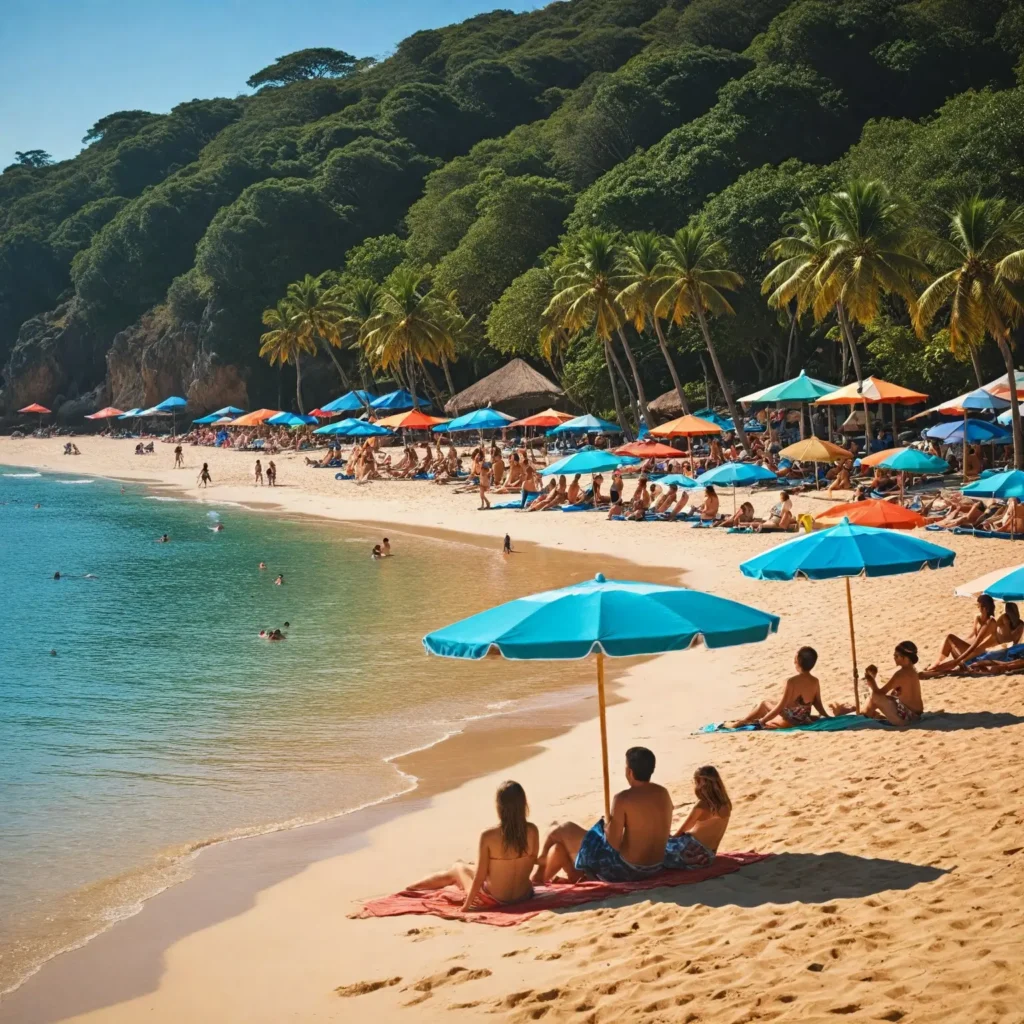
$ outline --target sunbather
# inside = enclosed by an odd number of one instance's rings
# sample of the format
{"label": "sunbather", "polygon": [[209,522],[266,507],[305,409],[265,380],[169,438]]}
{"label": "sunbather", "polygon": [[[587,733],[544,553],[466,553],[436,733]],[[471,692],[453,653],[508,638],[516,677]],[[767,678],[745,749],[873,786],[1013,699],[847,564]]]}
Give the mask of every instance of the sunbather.
{"label": "sunbather", "polygon": [[780,492],[780,501],[771,510],[768,520],[754,525],[755,532],[790,532],[796,529],[796,521],[793,514],[791,496],[789,491],[784,490]]}
{"label": "sunbather", "polygon": [[685,513],[689,499],[689,493],[686,489],[679,492],[679,497],[667,514],[667,518],[671,521],[676,520],[680,514]]}
{"label": "sunbather", "polygon": [[958,527],[965,528],[974,527],[982,517],[986,510],[985,503],[979,500],[970,502],[968,506],[950,510],[949,514],[934,525],[950,529]]}
{"label": "sunbather", "polygon": [[754,509],[753,505],[749,501],[745,501],[740,505],[739,509],[730,516],[715,523],[715,527],[720,528],[735,528],[755,524]]}
{"label": "sunbather", "polygon": [[844,462],[839,467],[835,477],[827,489],[827,494],[831,495],[837,491],[842,490],[852,490],[852,484],[849,463]]}
{"label": "sunbather", "polygon": [[524,469],[518,453],[513,452],[509,465],[507,477],[500,487],[495,485],[494,489],[495,493],[512,493],[520,489],[524,475]]}
{"label": "sunbather", "polygon": [[674,506],[678,500],[678,485],[673,483],[667,486],[663,494],[661,494],[653,505],[651,510],[655,514],[667,514]]}
{"label": "sunbather", "polygon": [[538,865],[533,877],[534,884],[547,883],[561,872],[572,882],[585,878],[611,882],[644,880],[662,871],[671,825],[673,806],[671,797],[665,788],[650,781],[655,767],[655,755],[643,746],[627,749],[625,772],[629,787],[614,796],[611,806],[611,817],[607,825],[602,818],[588,831],[572,821],[558,826],[546,837],[537,860]]}
{"label": "sunbather", "polygon": [[1010,498],[1002,514],[983,522],[982,528],[989,531],[1013,534],[1024,534],[1024,505],[1017,498]]}
{"label": "sunbather", "polygon": [[715,521],[718,515],[720,503],[719,497],[715,491],[713,485],[705,485],[704,490],[705,498],[703,503],[692,511],[700,516],[701,521]]}
{"label": "sunbather", "polygon": [[995,643],[996,629],[995,603],[992,597],[983,593],[978,596],[976,601],[978,610],[971,633],[966,639],[951,633],[947,634],[936,662],[924,673],[926,677],[947,672],[961,666],[966,657],[980,653]]}
{"label": "sunbather", "polygon": [[[969,662],[991,650],[1013,646],[1019,643],[1024,633],[1024,628],[1017,604],[1013,602],[1005,602],[1003,614],[994,617],[994,603],[989,595],[979,595],[979,608],[983,597],[992,604],[992,616],[981,629],[971,644],[964,650],[957,652],[951,649],[949,659],[936,664],[920,675],[925,678],[952,673],[961,669]],[[959,641],[959,638],[949,635],[947,641]]]}
{"label": "sunbather", "polygon": [[580,484],[581,474],[576,474],[569,486],[567,492],[567,503],[574,505],[580,502],[583,496],[583,490]]}
{"label": "sunbather", "polygon": [[607,504],[608,500],[601,490],[604,477],[600,474],[593,475],[593,487],[592,504],[596,507],[601,507]]}
{"label": "sunbather", "polygon": [[[556,481],[552,479],[544,486],[537,495],[524,506],[527,511],[538,511],[543,510],[559,502],[557,500],[558,489]],[[560,478],[564,481],[564,477]]]}
{"label": "sunbather", "polygon": [[457,860],[450,869],[424,878],[408,887],[413,890],[436,890],[454,884],[466,893],[462,911],[492,909],[530,899],[533,895],[530,873],[537,860],[539,833],[537,827],[527,820],[529,810],[524,790],[518,782],[506,781],[497,790],[496,802],[499,824],[481,832],[476,865]]}
{"label": "sunbather", "polygon": [[898,668],[884,687],[879,687],[876,680],[878,668],[870,664],[865,670],[864,677],[872,693],[862,712],[866,717],[882,719],[895,726],[902,727],[919,721],[923,713],[923,700],[919,676],[915,667],[918,660],[917,646],[912,641],[902,641],[894,650],[894,660]]}
{"label": "sunbather", "polygon": [[747,725],[773,729],[805,725],[812,721],[812,712],[817,710],[821,718],[829,717],[822,703],[819,679],[810,673],[816,663],[818,655],[813,648],[806,646],[798,650],[793,661],[798,673],[787,679],[781,699],[773,706],[763,701],[747,716],[730,724],[731,728]]}
{"label": "sunbather", "polygon": [[719,772],[712,766],[703,766],[694,773],[694,790],[697,801],[681,826],[667,841],[664,862],[665,868],[673,870],[690,870],[708,867],[712,863],[726,831],[731,814],[732,806]]}
{"label": "sunbather", "polygon": [[654,484],[644,493],[639,502],[635,502],[630,518],[639,521],[643,520],[649,511],[654,507],[658,500],[658,496],[661,489],[658,485]]}

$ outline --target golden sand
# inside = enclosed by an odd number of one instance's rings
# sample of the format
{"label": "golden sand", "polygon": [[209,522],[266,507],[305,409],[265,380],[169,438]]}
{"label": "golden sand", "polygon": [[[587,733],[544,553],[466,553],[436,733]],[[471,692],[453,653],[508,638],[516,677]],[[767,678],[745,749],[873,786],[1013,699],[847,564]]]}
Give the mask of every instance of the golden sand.
{"label": "golden sand", "polygon": [[[318,856],[272,878],[265,864],[311,843],[312,829],[296,830],[271,844],[249,839],[199,861],[197,876],[82,949],[57,959],[0,1006],[0,1020],[122,1022],[431,1021],[435,1020],[732,1022],[769,1020],[1020,1021],[1024,962],[1023,697],[1020,677],[925,681],[926,708],[943,712],[915,730],[809,734],[692,735],[701,724],[735,715],[778,693],[798,645],[814,644],[826,701],[851,698],[845,603],[841,583],[760,583],[743,578],[737,565],[781,538],[727,535],[679,524],[610,522],[591,514],[476,512],[476,498],[424,483],[338,484],[330,471],[307,470],[296,456],[277,457],[281,487],[275,493],[250,486],[251,456],[186,448],[190,470],[174,472],[169,445],[144,458],[131,454],[134,443],[84,439],[81,458],[62,458],[60,441],[0,441],[0,462],[190,486],[201,460],[208,461],[216,486],[200,498],[273,501],[292,511],[413,528],[447,529],[586,552],[599,572],[607,555],[685,574],[686,583],[781,614],[780,634],[763,644],[717,652],[690,651],[630,665],[618,684],[623,700],[608,711],[614,772],[624,747],[643,742],[659,755],[657,779],[670,786],[682,818],[692,798],[690,775],[701,762],[718,765],[736,807],[723,849],[758,849],[778,856],[725,878],[537,917],[516,928],[497,929],[426,918],[348,919],[360,903],[473,851],[478,830],[491,822],[495,783],[511,774],[525,785],[540,829],[567,818],[589,824],[601,813],[596,724],[590,719],[535,744],[520,764],[408,803],[401,814],[383,811],[359,834],[319,840]],[[959,552],[954,569],[852,583],[861,663],[889,667],[894,643],[912,638],[930,660],[947,631],[968,629],[973,605],[951,595],[955,584],[1022,559],[1015,544],[944,535],[934,538]],[[797,512],[827,508],[818,496],[798,496]],[[753,500],[760,511],[776,499],[763,493]]]}

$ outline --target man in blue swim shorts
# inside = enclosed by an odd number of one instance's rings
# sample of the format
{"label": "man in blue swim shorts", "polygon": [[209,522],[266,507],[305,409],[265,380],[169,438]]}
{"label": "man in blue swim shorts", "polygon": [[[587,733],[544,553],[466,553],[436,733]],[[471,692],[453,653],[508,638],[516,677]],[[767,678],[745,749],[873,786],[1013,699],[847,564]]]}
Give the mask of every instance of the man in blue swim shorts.
{"label": "man in blue swim shorts", "polygon": [[662,871],[673,812],[673,804],[667,789],[651,781],[655,766],[655,755],[645,747],[632,747],[626,753],[625,775],[630,786],[614,796],[611,805],[611,820],[606,824],[603,818],[588,831],[576,823],[568,822],[556,827],[542,844],[533,884],[545,884],[562,871],[571,882],[586,879],[614,882],[640,881]]}

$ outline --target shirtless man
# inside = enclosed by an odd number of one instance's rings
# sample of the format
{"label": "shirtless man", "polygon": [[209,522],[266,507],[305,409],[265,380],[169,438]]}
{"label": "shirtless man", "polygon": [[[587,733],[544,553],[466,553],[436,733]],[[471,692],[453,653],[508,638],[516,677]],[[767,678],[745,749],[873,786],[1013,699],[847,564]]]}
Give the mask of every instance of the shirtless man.
{"label": "shirtless man", "polygon": [[603,818],[588,831],[571,821],[557,827],[547,836],[541,849],[533,879],[535,885],[548,882],[562,871],[571,882],[586,878],[610,882],[637,881],[651,877],[662,870],[672,822],[673,802],[666,788],[650,781],[655,768],[655,755],[645,747],[633,747],[626,751],[625,773],[629,788],[617,793],[611,802],[611,819],[606,825]]}
{"label": "shirtless man", "polygon": [[262,486],[264,482],[263,468],[260,459],[257,459],[255,463],[254,474],[254,486]]}
{"label": "shirtless man", "polygon": [[491,468],[492,482],[495,487],[499,487],[504,480],[506,467],[500,451],[496,446],[492,447],[491,462]]}
{"label": "shirtless man", "polygon": [[746,717],[729,724],[733,728],[748,725],[771,729],[784,728],[808,724],[812,720],[812,711],[816,710],[823,719],[829,717],[822,703],[819,679],[811,673],[817,661],[817,652],[809,646],[803,646],[797,652],[793,662],[798,672],[786,680],[782,697],[776,705],[772,706],[763,701]]}

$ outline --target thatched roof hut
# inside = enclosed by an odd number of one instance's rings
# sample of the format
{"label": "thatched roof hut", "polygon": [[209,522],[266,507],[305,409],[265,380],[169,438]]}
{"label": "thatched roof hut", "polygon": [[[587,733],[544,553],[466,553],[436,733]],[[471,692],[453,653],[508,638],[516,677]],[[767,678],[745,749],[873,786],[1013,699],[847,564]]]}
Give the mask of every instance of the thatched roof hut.
{"label": "thatched roof hut", "polygon": [[518,417],[524,417],[554,404],[565,397],[561,388],[535,370],[520,358],[514,358],[504,366],[454,396],[445,406],[445,412],[452,416],[491,405]]}
{"label": "thatched roof hut", "polygon": [[648,403],[648,407],[652,414],[660,419],[671,420],[684,414],[676,390],[673,388]]}

